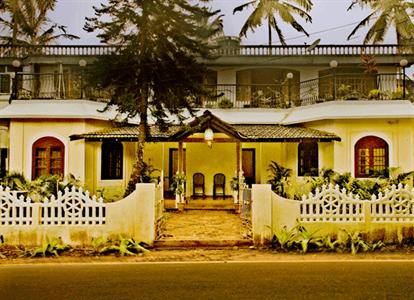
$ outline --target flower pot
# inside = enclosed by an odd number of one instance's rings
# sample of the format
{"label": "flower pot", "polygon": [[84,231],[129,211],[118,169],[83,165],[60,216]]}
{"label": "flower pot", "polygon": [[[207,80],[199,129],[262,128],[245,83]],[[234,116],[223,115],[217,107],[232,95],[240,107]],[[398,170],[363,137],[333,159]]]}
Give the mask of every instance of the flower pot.
{"label": "flower pot", "polygon": [[238,203],[238,191],[237,190],[233,190],[233,199],[235,204]]}

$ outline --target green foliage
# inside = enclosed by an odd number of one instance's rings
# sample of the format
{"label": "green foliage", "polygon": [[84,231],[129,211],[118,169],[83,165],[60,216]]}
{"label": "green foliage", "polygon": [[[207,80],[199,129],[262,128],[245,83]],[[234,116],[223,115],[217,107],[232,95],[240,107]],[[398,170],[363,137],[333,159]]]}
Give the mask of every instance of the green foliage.
{"label": "green foliage", "polygon": [[369,250],[370,250],[370,246],[367,242],[362,239],[361,234],[360,232],[350,232],[346,230],[344,230],[347,235],[347,239],[345,243],[345,245],[349,248],[350,248],[352,254],[354,255],[358,253],[361,250],[365,252]]}
{"label": "green foliage", "polygon": [[352,177],[349,172],[341,174],[329,169],[321,171],[318,177],[309,178],[311,185],[311,192],[314,193],[316,188],[321,189],[323,185],[333,184],[334,185],[338,185],[341,189],[345,188],[346,191],[358,195],[362,199],[371,199],[373,194],[377,194],[391,188],[392,185],[405,184],[410,183],[414,175],[414,171],[406,172],[401,172],[400,168],[390,167],[381,172],[373,172],[372,176],[377,178],[369,179],[363,179],[363,180]]}
{"label": "green foliage", "polygon": [[307,252],[309,247],[312,246],[320,247],[322,244],[323,239],[320,237],[315,235],[317,231],[311,232],[308,231],[303,225],[299,224],[295,227],[295,228],[297,232],[297,238],[296,242],[300,244],[302,252],[302,253],[306,253]]}
{"label": "green foliage", "polygon": [[141,242],[137,242],[131,238],[121,238],[117,240],[113,240],[102,237],[92,238],[92,244],[95,254],[103,254],[116,253],[122,256],[127,255],[134,255],[149,252],[144,246],[145,244]]}
{"label": "green foliage", "polygon": [[160,170],[155,168],[154,167],[152,164],[143,162],[143,168],[141,172],[141,178],[142,176],[141,182],[146,183],[158,183],[159,181],[159,176],[154,176],[154,173],[159,172],[160,172]]}
{"label": "green foliage", "polygon": [[331,236],[325,236],[324,238],[323,236],[321,243],[320,242],[319,246],[329,251],[334,251],[340,246],[340,242],[337,240],[332,240]]}
{"label": "green foliage", "polygon": [[378,89],[373,89],[371,90],[370,90],[367,98],[369,99],[373,99],[377,100],[380,99],[380,98],[382,94],[380,90]]}
{"label": "green foliage", "polygon": [[232,108],[233,106],[233,102],[229,99],[226,97],[221,97],[220,99],[219,97],[218,107],[224,109],[228,108]]}
{"label": "green foliage", "polygon": [[49,198],[53,195],[56,197],[59,191],[64,192],[65,188],[71,188],[74,186],[77,188],[81,187],[80,181],[74,177],[74,175],[70,174],[63,179],[57,175],[44,175],[32,181],[28,181],[22,174],[18,173],[10,173],[3,177],[0,181],[0,185],[4,187],[8,187],[14,191],[19,191],[24,193],[28,196],[34,201],[37,202],[41,201],[45,198]]}
{"label": "green foliage", "polygon": [[21,173],[13,172],[12,173],[5,175],[0,181],[0,185],[4,187],[8,187],[12,190],[21,191],[25,191],[28,183],[26,179]]}
{"label": "green foliage", "polygon": [[[233,14],[237,12],[242,11],[251,7],[254,9],[241,29],[240,36],[246,36],[248,29],[254,31],[255,28],[261,26],[263,18],[267,20],[269,31],[269,44],[271,44],[271,29],[275,30],[282,45],[286,45],[285,39],[279,24],[282,21],[293,27],[296,31],[301,32],[308,36],[308,34],[302,26],[295,20],[295,15],[301,16],[307,23],[312,21],[312,17],[308,14],[311,10],[313,5],[310,0],[297,1],[289,0],[275,3],[275,0],[252,0],[233,9]],[[276,20],[276,16],[280,16],[280,20]]]}
{"label": "green foliage", "polygon": [[218,11],[212,11],[206,6],[184,0],[155,1],[110,0],[106,3],[94,8],[96,16],[88,18],[84,28],[88,32],[98,31],[97,37],[104,43],[119,46],[113,55],[100,56],[94,64],[91,76],[94,80],[90,83],[101,89],[110,89],[112,93],[107,108],[114,105],[118,111],[129,117],[139,116],[140,121],[137,152],[137,159],[126,194],[135,189],[135,184],[139,182],[143,167],[143,148],[149,137],[148,111],[155,119],[161,130],[167,129],[171,116],[176,116],[180,123],[186,118],[185,112],[195,115],[195,99],[212,96],[210,91],[204,87],[203,82],[207,69],[203,61],[215,58],[214,51],[217,47],[208,40],[223,29]]}
{"label": "green foliage", "polygon": [[287,195],[285,191],[285,185],[288,184],[289,178],[291,177],[292,171],[291,169],[283,167],[276,162],[272,160],[268,167],[269,175],[269,180],[266,182],[272,185],[272,190],[276,192],[278,194],[283,197],[286,197]]}
{"label": "green foliage", "polygon": [[178,195],[182,195],[184,192],[184,187],[186,180],[186,178],[184,174],[175,174],[177,175],[173,176],[172,181],[170,188],[171,191],[175,193],[174,194]]}
{"label": "green foliage", "polygon": [[0,36],[0,40],[10,44],[19,45],[43,45],[52,43],[60,38],[77,39],[80,37],[67,33],[66,26],[60,25],[51,21],[48,16],[55,8],[57,0],[39,0],[35,1],[19,0],[3,0],[2,2],[3,8],[7,14],[3,14],[0,19],[0,23],[4,29],[3,33],[6,32],[6,36]]}
{"label": "green foliage", "polygon": [[67,250],[70,249],[70,245],[64,244],[61,238],[55,238],[49,239],[47,235],[45,240],[40,247],[36,248],[29,252],[31,257],[35,257],[40,255],[44,257],[49,256],[53,256],[51,255],[57,256],[62,252]]}
{"label": "green foliage", "polygon": [[231,189],[234,191],[238,191],[239,189],[240,184],[239,182],[239,178],[237,177],[233,177],[231,181],[230,182]]}
{"label": "green foliage", "polygon": [[337,92],[337,97],[346,100],[357,100],[363,98],[362,94],[356,90],[352,89],[352,86],[343,84],[342,84],[338,87]]}
{"label": "green foliage", "polygon": [[371,10],[368,15],[354,28],[348,37],[348,40],[352,38],[360,28],[370,25],[370,27],[365,36],[364,40],[364,44],[371,43],[375,44],[383,42],[386,35],[390,28],[394,28],[397,38],[397,44],[402,44],[406,41],[409,41],[414,35],[414,25],[411,17],[412,15],[412,1],[402,0],[386,0],[381,1],[359,0],[353,0],[348,9],[349,10],[358,5],[363,8],[368,8]]}
{"label": "green foliage", "polygon": [[291,229],[289,231],[285,225],[282,230],[278,230],[275,232],[271,242],[271,245],[274,249],[279,247],[283,250],[286,251],[292,248],[293,243],[294,244],[296,236],[296,227]]}
{"label": "green foliage", "polygon": [[398,87],[395,91],[391,93],[391,99],[394,100],[404,100],[409,99],[410,98],[410,94],[408,90],[406,88],[405,93],[405,99],[404,98],[404,91],[402,87]]}

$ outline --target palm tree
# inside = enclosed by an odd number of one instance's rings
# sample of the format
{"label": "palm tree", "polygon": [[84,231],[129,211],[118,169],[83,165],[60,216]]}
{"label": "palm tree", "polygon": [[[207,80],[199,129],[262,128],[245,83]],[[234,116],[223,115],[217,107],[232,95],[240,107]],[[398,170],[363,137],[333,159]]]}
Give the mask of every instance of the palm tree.
{"label": "palm tree", "polygon": [[35,45],[48,44],[61,38],[75,39],[79,37],[66,33],[66,26],[51,22],[47,16],[49,12],[55,10],[56,0],[0,0],[5,12],[3,13],[4,17],[0,17],[0,23],[13,34],[10,35],[0,36],[0,40],[4,41],[10,44],[17,45]]}
{"label": "palm tree", "polygon": [[301,25],[295,19],[294,15],[298,15],[303,18],[307,22],[312,22],[312,18],[308,13],[312,9],[313,3],[309,0],[252,0],[233,9],[233,14],[251,6],[255,9],[248,18],[240,31],[240,36],[246,36],[248,29],[254,31],[254,28],[261,26],[263,19],[267,19],[268,24],[269,44],[270,46],[272,43],[272,28],[275,30],[282,45],[286,45],[286,41],[275,17],[276,13],[282,21],[290,25],[299,32],[303,32],[306,36],[310,36]]}
{"label": "palm tree", "polygon": [[369,29],[364,39],[364,44],[372,43],[375,44],[383,41],[386,34],[392,26],[395,30],[398,44],[402,44],[408,40],[412,40],[414,33],[414,24],[409,14],[414,14],[414,3],[410,0],[409,1],[405,0],[353,0],[352,4],[349,6],[348,10],[351,10],[354,6],[358,5],[361,7],[371,7],[372,12],[359,23],[353,30],[347,38],[348,40],[362,27],[367,26],[372,20],[374,23]]}

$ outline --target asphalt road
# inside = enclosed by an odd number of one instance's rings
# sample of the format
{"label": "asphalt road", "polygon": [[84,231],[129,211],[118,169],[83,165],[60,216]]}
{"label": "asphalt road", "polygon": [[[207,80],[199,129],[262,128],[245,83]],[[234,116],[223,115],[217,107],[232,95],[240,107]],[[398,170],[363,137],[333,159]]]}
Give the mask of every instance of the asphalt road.
{"label": "asphalt road", "polygon": [[414,261],[351,261],[309,262],[222,263],[153,263],[121,264],[72,264],[0,266],[0,299],[56,299],[60,300],[69,299],[213,299],[414,299]]}

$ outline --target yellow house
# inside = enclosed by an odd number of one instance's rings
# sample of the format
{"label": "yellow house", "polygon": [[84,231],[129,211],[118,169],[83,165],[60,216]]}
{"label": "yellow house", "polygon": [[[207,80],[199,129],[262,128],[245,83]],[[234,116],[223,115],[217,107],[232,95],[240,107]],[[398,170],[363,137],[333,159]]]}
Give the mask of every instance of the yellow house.
{"label": "yellow house", "polygon": [[[273,46],[266,52],[258,46],[239,46],[236,51],[223,48],[218,59],[207,63],[211,71],[205,80],[206,85],[218,94],[218,98],[200,99],[198,117],[189,119],[186,126],[173,125],[164,133],[151,123],[151,136],[145,147],[145,163],[157,170],[152,175],[162,181],[166,197],[176,173],[185,175],[185,195],[188,200],[209,197],[231,197],[234,178],[242,178],[247,185],[268,182],[268,164],[273,161],[293,170],[295,176],[317,175],[322,168],[329,168],[363,178],[389,167],[399,167],[404,171],[414,170],[414,134],[413,130],[414,110],[411,100],[414,93],[414,85],[405,74],[405,67],[414,61],[414,52],[408,48],[401,51],[396,45],[370,46],[320,46],[310,51],[304,46]],[[0,172],[20,172],[31,180],[45,174],[72,174],[81,180],[92,193],[101,193],[106,199],[118,199],[122,197],[134,165],[138,131],[137,120],[130,120],[126,127],[115,122],[121,118],[114,109],[105,111],[105,92],[84,88],[84,67],[91,64],[97,55],[110,53],[111,48],[106,46],[90,46],[87,52],[80,46],[45,46],[41,55],[34,57],[17,57],[7,53],[7,46],[0,46],[0,104]],[[366,74],[361,66],[361,55],[374,54],[379,68],[376,74]],[[68,47],[74,50],[66,52]]]}

